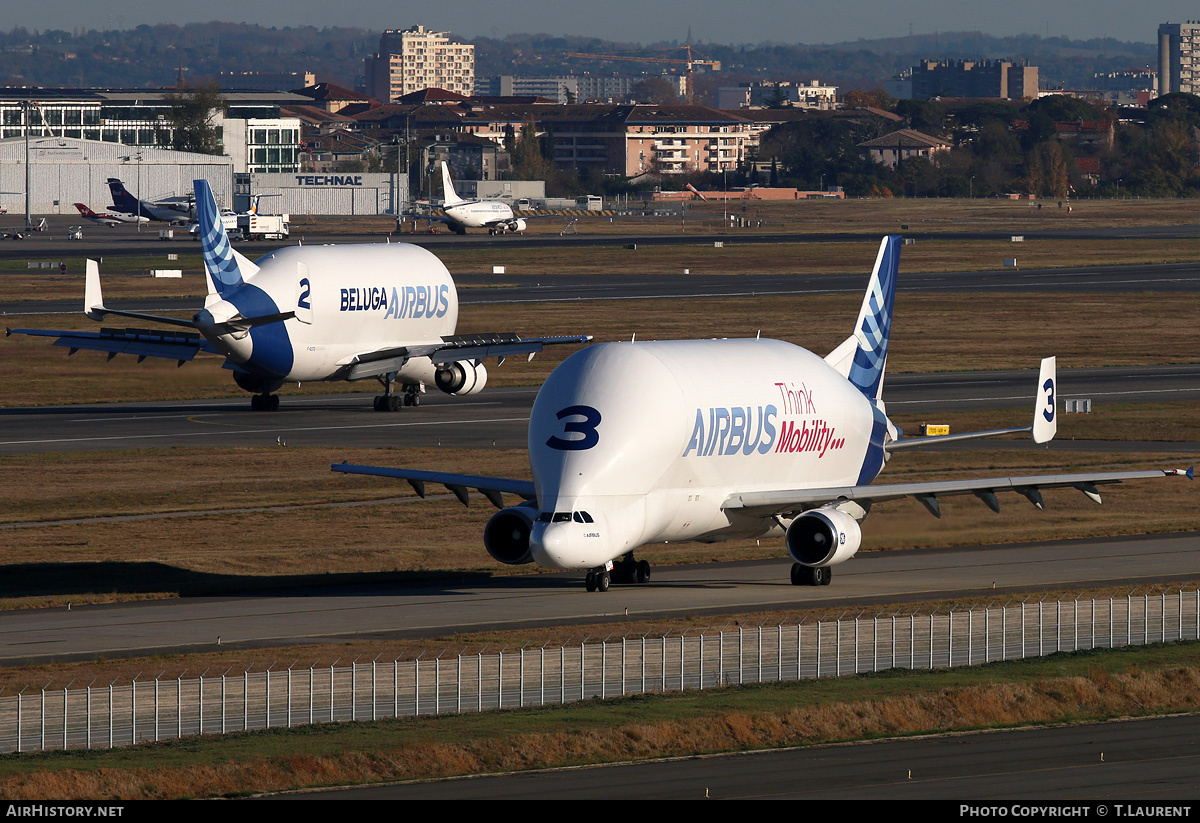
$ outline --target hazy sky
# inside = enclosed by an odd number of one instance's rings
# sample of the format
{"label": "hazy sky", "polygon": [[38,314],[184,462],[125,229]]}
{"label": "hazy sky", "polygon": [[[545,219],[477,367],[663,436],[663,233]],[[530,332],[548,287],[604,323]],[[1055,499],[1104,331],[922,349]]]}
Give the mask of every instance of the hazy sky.
{"label": "hazy sky", "polygon": [[940,31],[979,31],[999,35],[1027,33],[1078,38],[1110,36],[1125,40],[1154,41],[1158,23],[1200,18],[1200,2],[1105,0],[904,0],[635,0],[487,0],[447,0],[416,2],[405,0],[208,0],[193,4],[139,0],[6,0],[2,25],[42,29],[132,28],[140,24],[202,22],[217,20],[279,26],[354,26],[372,29],[402,28],[417,24],[466,36],[496,36],[524,32],[590,35],[621,41],[685,40],[690,25],[694,39],[726,43],[818,43]]}

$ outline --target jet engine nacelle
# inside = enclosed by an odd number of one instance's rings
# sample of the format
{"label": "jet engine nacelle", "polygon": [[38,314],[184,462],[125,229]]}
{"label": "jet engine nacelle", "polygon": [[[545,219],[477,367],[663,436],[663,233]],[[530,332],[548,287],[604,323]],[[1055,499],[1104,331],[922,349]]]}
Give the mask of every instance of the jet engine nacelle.
{"label": "jet engine nacelle", "polygon": [[530,550],[530,536],[537,510],[531,503],[518,506],[504,509],[493,515],[485,526],[483,538],[485,547],[493,559],[505,564],[516,565],[534,562]]}
{"label": "jet engine nacelle", "polygon": [[468,361],[458,361],[440,366],[435,373],[434,381],[438,389],[450,395],[461,396],[476,394],[485,387],[487,379],[487,371],[482,362],[476,363]]}
{"label": "jet engine nacelle", "polygon": [[521,218],[517,218],[510,222],[508,226],[509,231],[519,232],[525,231],[527,227],[527,221]]}
{"label": "jet engine nacelle", "polygon": [[845,561],[854,556],[861,544],[861,530],[857,521],[851,516],[835,508],[810,510],[794,519],[787,529],[785,536],[786,547],[791,557],[799,564],[809,567],[821,567],[834,565]]}

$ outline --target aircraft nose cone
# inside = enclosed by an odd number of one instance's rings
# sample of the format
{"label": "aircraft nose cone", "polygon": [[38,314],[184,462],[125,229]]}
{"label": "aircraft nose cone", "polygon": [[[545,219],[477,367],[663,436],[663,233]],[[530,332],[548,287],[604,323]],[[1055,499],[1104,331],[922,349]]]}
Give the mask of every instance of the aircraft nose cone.
{"label": "aircraft nose cone", "polygon": [[569,524],[545,524],[537,523],[530,534],[530,551],[535,561],[544,566],[552,568],[572,568],[576,566],[569,559],[570,551]]}

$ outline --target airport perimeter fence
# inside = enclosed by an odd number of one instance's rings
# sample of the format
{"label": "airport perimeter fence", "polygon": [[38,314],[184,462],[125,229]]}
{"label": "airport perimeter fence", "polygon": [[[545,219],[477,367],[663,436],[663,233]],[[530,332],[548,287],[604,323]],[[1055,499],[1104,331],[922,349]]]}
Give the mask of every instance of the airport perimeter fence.
{"label": "airport perimeter fence", "polygon": [[930,669],[1050,655],[1059,652],[1200,639],[1200,590],[1121,598],[1023,603],[933,615],[877,616],[656,637],[631,637],[567,646],[367,663],[169,680],[135,681],[127,685],[25,692],[0,698],[0,753],[117,747],[198,736],[305,725],[521,708],[659,692],[712,689],[733,685],[845,676],[894,668]]}

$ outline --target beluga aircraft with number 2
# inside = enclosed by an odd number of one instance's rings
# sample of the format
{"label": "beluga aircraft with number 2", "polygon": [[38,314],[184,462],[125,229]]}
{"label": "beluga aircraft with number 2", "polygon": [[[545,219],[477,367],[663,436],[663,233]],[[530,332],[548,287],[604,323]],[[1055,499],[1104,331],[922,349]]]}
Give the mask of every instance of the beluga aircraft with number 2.
{"label": "beluga aircraft with number 2", "polygon": [[852,335],[825,358],[786,342],[766,338],[599,343],[573,354],[552,372],[535,400],[527,433],[532,481],[394,468],[333,464],[333,471],[404,479],[423,497],[426,483],[444,484],[466,504],[469,489],[477,489],[501,509],[503,494],[522,496],[526,502],[498,511],[485,526],[483,544],[494,559],[507,564],[534,562],[549,568],[585,570],[587,590],[606,590],[612,582],[646,582],[651,570],[634,552],[647,543],[722,540],[780,535],[791,559],[793,585],[827,585],[834,566],[853,558],[862,543],[861,523],[876,502],[913,497],[938,517],[940,497],[972,494],[997,513],[1000,492],[1015,492],[1042,509],[1041,489],[1073,487],[1099,503],[1098,486],[1136,479],[1193,474],[1192,469],[1098,472],[875,484],[892,453],[950,441],[1027,432],[1037,444],[1049,441],[1057,431],[1055,358],[1042,360],[1031,425],[937,437],[906,438],[887,416],[882,395],[902,237],[886,237],[882,243]]}
{"label": "beluga aircraft with number 2", "polygon": [[[471,395],[483,390],[488,377],[483,359],[540,352],[545,345],[589,342],[590,335],[523,337],[511,332],[456,334],[459,303],[456,288],[445,265],[429,251],[411,244],[287,246],[252,262],[231,246],[208,181],[196,180],[194,184],[208,294],[203,307],[186,319],[112,309],[104,305],[96,261],[86,261],[85,314],[96,321],[111,315],[173,326],[181,330],[103,329],[99,332],[10,328],[9,333],[56,337],[58,346],[108,352],[110,359],[120,353],[177,360],[181,365],[203,352],[222,356],[238,387],[254,394],[251,404],[253,410],[276,410],[280,404],[276,391],[286,383],[378,379],[385,392],[374,399],[376,411],[393,411],[418,404],[426,382],[451,395]],[[397,385],[403,389],[403,397],[392,392]]]}

